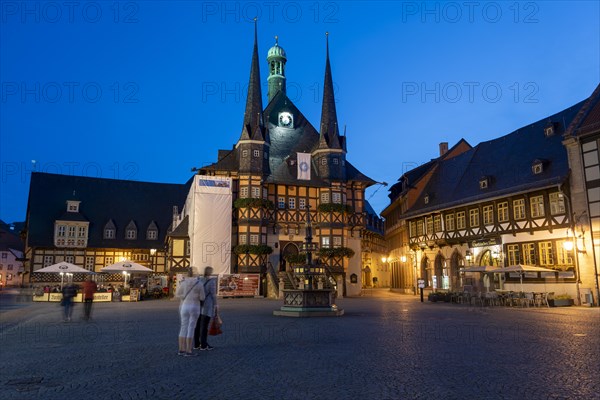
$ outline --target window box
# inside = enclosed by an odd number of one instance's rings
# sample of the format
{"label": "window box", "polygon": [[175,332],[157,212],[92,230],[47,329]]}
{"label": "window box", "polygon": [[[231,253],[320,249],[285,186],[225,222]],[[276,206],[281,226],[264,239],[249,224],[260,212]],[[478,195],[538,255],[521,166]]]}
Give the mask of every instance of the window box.
{"label": "window box", "polygon": [[272,254],[273,250],[270,246],[264,245],[250,245],[245,244],[241,245],[238,245],[233,248],[234,253],[239,255],[244,254],[265,255]]}
{"label": "window box", "polygon": [[260,208],[275,209],[274,205],[272,201],[266,199],[252,198],[239,198],[235,200],[234,205],[235,208]]}
{"label": "window box", "polygon": [[318,205],[318,211],[321,212],[331,212],[348,213],[352,213],[354,212],[353,208],[345,204],[333,203],[323,203]]}

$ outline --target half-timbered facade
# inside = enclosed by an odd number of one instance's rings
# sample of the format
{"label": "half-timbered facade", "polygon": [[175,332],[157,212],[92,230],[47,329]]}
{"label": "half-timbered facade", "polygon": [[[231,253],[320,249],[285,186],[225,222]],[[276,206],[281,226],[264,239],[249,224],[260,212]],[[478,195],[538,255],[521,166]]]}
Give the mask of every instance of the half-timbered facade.
{"label": "half-timbered facade", "polygon": [[[152,183],[40,173],[32,173],[25,231],[25,250],[26,268],[32,282],[45,282],[58,278],[52,274],[35,273],[39,269],[63,261],[72,263],[97,273],[105,266],[124,260],[130,260],[152,269],[157,276],[166,275],[168,271],[167,254],[165,247],[165,238],[171,222],[172,208],[183,204],[189,185]],[[101,278],[107,281],[122,281],[123,277],[118,274],[103,274]],[[75,279],[83,280],[83,276]]]}
{"label": "half-timbered facade", "polygon": [[268,105],[263,109],[256,32],[252,58],[248,94],[241,135],[232,150],[219,150],[218,162],[200,169],[199,174],[231,177],[233,182],[234,213],[232,242],[235,254],[232,258],[232,270],[242,273],[274,271],[283,273],[290,267],[287,260],[300,253],[305,234],[304,225],[309,211],[314,225],[314,239],[320,250],[319,255],[332,277],[345,282],[344,287],[348,294],[360,294],[361,282],[350,282],[351,274],[361,276],[361,233],[365,225],[365,205],[364,190],[375,182],[361,173],[346,159],[346,137],[339,133],[328,48],[327,47],[322,112],[318,131],[286,95],[285,75],[286,53],[277,43],[268,51],[269,77]]}
{"label": "half-timbered facade", "polygon": [[361,234],[362,240],[362,284],[363,288],[379,287],[391,287],[392,274],[390,262],[388,259],[388,247],[384,235],[384,223],[383,219],[379,217],[367,200],[366,204],[366,225]]}
{"label": "half-timbered facade", "polygon": [[[568,159],[562,140],[562,135],[581,107],[581,102],[561,112],[517,130],[505,136],[474,146],[461,146],[404,175],[391,191],[392,204],[382,213],[386,218],[386,237],[390,241],[392,258],[400,261],[401,278],[393,284],[406,291],[415,286],[416,278],[424,279],[428,288],[455,290],[467,284],[482,285],[480,273],[468,274],[461,273],[461,268],[475,265],[500,267],[518,264],[528,264],[556,270],[557,272],[525,274],[525,284],[540,282],[557,285],[555,291],[572,293],[575,297],[579,269],[572,250],[567,250],[568,230],[572,222],[568,210],[570,192]],[[519,281],[519,274],[494,274],[496,281],[489,286],[508,286]]]}
{"label": "half-timbered facade", "polygon": [[571,204],[566,204],[573,216],[569,234],[579,267],[581,275],[581,297],[583,303],[592,301],[598,306],[600,297],[600,202],[600,84],[595,90],[574,119],[565,133],[563,143],[567,150],[571,172]]}

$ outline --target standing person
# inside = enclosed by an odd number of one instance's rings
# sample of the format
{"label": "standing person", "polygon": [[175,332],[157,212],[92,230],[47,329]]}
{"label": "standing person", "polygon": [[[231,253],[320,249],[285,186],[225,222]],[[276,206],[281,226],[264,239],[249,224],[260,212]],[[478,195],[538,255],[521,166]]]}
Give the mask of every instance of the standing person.
{"label": "standing person", "polygon": [[211,319],[215,314],[215,308],[217,304],[217,287],[216,278],[212,277],[213,271],[213,267],[207,266],[204,271],[204,275],[202,279],[205,294],[205,298],[202,304],[201,314],[197,321],[194,336],[194,348],[202,350],[211,350],[214,348],[207,343],[208,327]]}
{"label": "standing person", "polygon": [[84,307],[84,317],[83,317],[86,321],[90,319],[91,315],[92,304],[93,302],[94,294],[97,290],[97,284],[93,281],[91,276],[88,276],[86,280],[83,284],[82,293],[83,291]]}
{"label": "standing person", "polygon": [[70,322],[71,320],[73,305],[73,299],[77,294],[77,288],[72,284],[68,284],[62,288],[62,297],[61,304],[63,307],[63,322]]}
{"label": "standing person", "polygon": [[188,273],[188,278],[178,282],[175,297],[180,298],[180,305],[179,309],[180,315],[179,348],[177,354],[184,356],[193,356],[195,355],[192,351],[192,343],[194,335],[194,329],[201,311],[200,303],[204,300],[205,296],[203,285],[199,277],[193,278],[191,266]]}

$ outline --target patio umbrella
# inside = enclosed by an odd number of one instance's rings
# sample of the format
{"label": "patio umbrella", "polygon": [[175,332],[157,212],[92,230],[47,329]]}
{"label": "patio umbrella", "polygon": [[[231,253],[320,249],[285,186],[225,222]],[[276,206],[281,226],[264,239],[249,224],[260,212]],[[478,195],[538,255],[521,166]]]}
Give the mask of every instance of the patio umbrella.
{"label": "patio umbrella", "polygon": [[101,272],[121,272],[123,271],[139,273],[149,273],[153,272],[153,270],[142,265],[128,260],[118,262],[105,267],[101,269]]}
{"label": "patio umbrella", "polygon": [[482,273],[491,272],[495,269],[497,269],[497,267],[489,266],[474,266],[472,267],[462,268],[459,270],[466,272],[480,272]]}
{"label": "patio umbrella", "polygon": [[[483,274],[491,273],[497,267],[491,266],[475,266],[471,267],[461,268],[460,270],[464,272],[479,272]],[[487,291],[489,292],[489,279],[488,277],[487,286],[485,280],[484,281],[484,287],[485,285]]]}
{"label": "patio umbrella", "polygon": [[50,273],[57,273],[61,274],[61,288],[62,290],[64,279],[64,273],[80,273],[93,274],[94,272],[88,270],[68,262],[60,262],[40,269],[33,272]]}
{"label": "patio umbrella", "polygon": [[33,272],[52,273],[93,273],[93,272],[73,264],[66,262],[59,262],[59,263],[48,266],[35,271]]}
{"label": "patio umbrella", "polygon": [[519,272],[520,276],[521,291],[523,291],[523,277],[525,272],[557,272],[556,270],[527,265],[521,264],[517,264],[519,265],[515,265],[502,268],[498,268],[489,272],[498,273],[502,273]]}
{"label": "patio umbrella", "polygon": [[105,267],[101,269],[101,272],[122,272],[124,275],[124,285],[127,286],[127,276],[133,273],[149,273],[153,272],[153,270],[142,265],[128,260],[123,260],[125,261],[118,262]]}

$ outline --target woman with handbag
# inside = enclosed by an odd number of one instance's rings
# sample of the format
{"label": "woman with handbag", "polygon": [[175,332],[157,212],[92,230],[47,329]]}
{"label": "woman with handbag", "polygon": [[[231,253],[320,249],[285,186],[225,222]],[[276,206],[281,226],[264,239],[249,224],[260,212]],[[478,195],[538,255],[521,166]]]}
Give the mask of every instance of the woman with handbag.
{"label": "woman with handbag", "polygon": [[180,315],[179,349],[177,354],[183,356],[194,356],[192,349],[194,334],[196,323],[201,311],[200,302],[204,300],[205,296],[204,288],[199,277],[194,278],[192,274],[192,269],[190,266],[188,278],[178,283],[175,296],[180,299],[180,305],[179,309]]}
{"label": "woman with handbag", "polygon": [[195,348],[199,348],[201,350],[211,350],[214,348],[207,343],[208,328],[210,321],[215,315],[215,309],[217,305],[217,289],[216,278],[212,277],[213,271],[213,267],[207,266],[204,271],[204,276],[202,280],[205,293],[205,298],[202,305],[201,314],[197,321],[194,338],[195,336]]}

